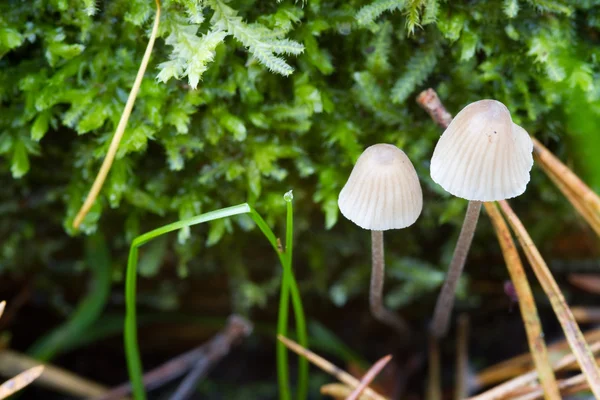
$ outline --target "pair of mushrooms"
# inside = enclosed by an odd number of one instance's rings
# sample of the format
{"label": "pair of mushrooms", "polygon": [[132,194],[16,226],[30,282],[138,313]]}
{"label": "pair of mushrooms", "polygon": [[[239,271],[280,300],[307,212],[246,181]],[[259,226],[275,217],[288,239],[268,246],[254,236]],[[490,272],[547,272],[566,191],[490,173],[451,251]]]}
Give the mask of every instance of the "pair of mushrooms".
{"label": "pair of mushrooms", "polygon": [[[529,174],[533,164],[533,143],[525,130],[512,122],[510,113],[504,104],[494,100],[482,100],[470,104],[458,113],[439,139],[434,151],[430,167],[432,179],[452,195],[469,200],[465,218],[443,288],[438,298],[431,327],[432,334],[438,338],[446,335],[456,289],[473,238],[482,202],[504,200],[518,196],[523,193],[530,178]],[[340,193],[338,201],[339,209],[344,216],[360,227],[372,231],[372,271],[370,291],[370,306],[372,314],[380,321],[390,326],[403,335],[407,335],[407,327],[401,318],[384,307],[382,300],[384,277],[384,256],[383,231],[408,227],[416,221],[422,210],[423,197],[418,177],[413,165],[403,151],[391,144],[377,144],[367,148],[358,159],[345,186]]]}

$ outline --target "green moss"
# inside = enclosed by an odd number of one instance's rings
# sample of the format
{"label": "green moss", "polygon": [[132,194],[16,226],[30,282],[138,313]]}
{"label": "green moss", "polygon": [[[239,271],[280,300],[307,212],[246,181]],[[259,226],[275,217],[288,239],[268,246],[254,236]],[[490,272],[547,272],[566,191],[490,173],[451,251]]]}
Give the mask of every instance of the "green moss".
{"label": "green moss", "polygon": [[[337,196],[362,148],[379,141],[400,145],[414,162],[425,189],[425,211],[415,228],[389,235],[391,259],[412,258],[441,269],[447,257],[445,244],[454,241],[442,224],[458,225],[464,205],[446,196],[428,177],[428,160],[440,131],[414,102],[415,94],[429,86],[436,88],[451,112],[481,98],[497,98],[510,108],[516,121],[531,133],[548,142],[568,161],[568,154],[585,153],[600,119],[598,1],[531,0],[527,1],[309,1],[305,3],[265,1],[173,0],[164,2],[159,37],[118,155],[101,195],[82,226],[83,235],[98,231],[107,238],[118,265],[124,265],[127,243],[139,233],[180,218],[247,201],[262,211],[271,226],[283,226],[282,194],[293,187],[297,204],[298,261],[307,265],[298,276],[305,288],[323,294],[342,276],[342,267],[364,269],[369,259],[365,252],[366,234],[346,221],[338,221]],[[32,2],[10,1],[0,4],[0,175],[3,187],[0,196],[0,268],[15,271],[44,268],[55,262],[71,262],[79,256],[81,242],[69,226],[84,199],[108,147],[145,48],[154,11],[154,3],[144,0],[87,1],[65,0],[37,0]],[[246,242],[239,250],[250,258],[262,252],[256,232],[242,238],[252,225],[242,219],[231,224],[215,223],[206,230],[184,231],[169,239],[165,261],[177,264],[179,271],[233,271],[240,266],[239,256],[223,251],[197,258],[204,246]],[[555,221],[568,223],[574,217],[560,198],[543,194],[554,190],[536,172],[525,202],[553,212],[562,203]],[[598,168],[579,162],[574,168],[599,186]],[[276,274],[275,268],[262,262],[244,261],[244,268]],[[243,277],[265,285],[268,280],[248,274]],[[563,142],[581,150],[565,153]]]}

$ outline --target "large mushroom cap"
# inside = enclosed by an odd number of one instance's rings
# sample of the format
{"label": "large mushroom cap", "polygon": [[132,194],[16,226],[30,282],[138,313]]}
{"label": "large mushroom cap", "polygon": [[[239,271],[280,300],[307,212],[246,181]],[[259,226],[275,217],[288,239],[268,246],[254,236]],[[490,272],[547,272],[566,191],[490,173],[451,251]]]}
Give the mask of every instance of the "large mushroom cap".
{"label": "large mushroom cap", "polygon": [[494,100],[482,100],[470,104],[459,112],[442,135],[435,148],[431,162],[431,178],[448,192],[458,197],[473,201],[496,201],[516,197],[523,193],[530,178],[529,173],[533,164],[533,144],[527,132],[519,126],[513,123],[509,111],[504,104]]}
{"label": "large mushroom cap", "polygon": [[367,148],[361,155],[357,161],[346,184],[340,193],[338,203],[341,212],[345,217],[364,229],[377,230],[401,229],[413,224],[421,213],[422,207],[422,193],[417,174],[412,164],[403,151],[393,145],[387,144],[377,144]]}

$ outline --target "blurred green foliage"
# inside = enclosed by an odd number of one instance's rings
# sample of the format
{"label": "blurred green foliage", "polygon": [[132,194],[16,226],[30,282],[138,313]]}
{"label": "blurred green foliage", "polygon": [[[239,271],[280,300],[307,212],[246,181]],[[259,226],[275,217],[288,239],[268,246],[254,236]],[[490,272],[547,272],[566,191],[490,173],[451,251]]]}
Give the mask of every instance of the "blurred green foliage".
{"label": "blurred green foliage", "polygon": [[[286,207],[280,196],[293,187],[296,198],[297,265],[301,287],[340,304],[365,292],[368,286],[368,234],[346,221],[338,221],[337,196],[359,154],[366,146],[379,142],[395,143],[411,157],[422,180],[425,194],[425,212],[414,227],[386,235],[392,289],[387,303],[400,308],[439,285],[467,202],[450,197],[429,179],[428,161],[440,131],[413,100],[420,90],[432,85],[452,112],[480,98],[495,98],[507,104],[516,122],[545,142],[598,189],[600,185],[600,165],[595,153],[600,143],[596,130],[600,123],[600,0],[550,0],[458,1],[421,0],[281,1],[169,0],[164,2],[159,37],[119,152],[100,197],[81,227],[85,236],[97,231],[106,237],[113,256],[113,279],[121,280],[129,241],[140,233],[175,220],[248,200],[279,233]],[[85,197],[112,137],[145,48],[155,7],[150,0],[33,0],[0,2],[0,270],[18,274],[43,268],[70,267],[81,257],[82,242],[70,226]],[[266,295],[275,294],[273,276],[279,273],[269,251],[247,217],[213,222],[208,230],[181,230],[178,236],[154,243],[142,256],[141,274],[151,278],[169,266],[166,280],[228,273],[233,309],[246,311],[267,305]],[[536,238],[551,236],[563,224],[572,224],[575,215],[539,171],[534,171],[532,184],[520,204]],[[490,243],[490,228],[485,222],[479,231],[475,250]],[[172,289],[166,290],[169,304],[178,304]],[[432,273],[414,275],[411,268]],[[247,245],[232,249],[233,242]]]}

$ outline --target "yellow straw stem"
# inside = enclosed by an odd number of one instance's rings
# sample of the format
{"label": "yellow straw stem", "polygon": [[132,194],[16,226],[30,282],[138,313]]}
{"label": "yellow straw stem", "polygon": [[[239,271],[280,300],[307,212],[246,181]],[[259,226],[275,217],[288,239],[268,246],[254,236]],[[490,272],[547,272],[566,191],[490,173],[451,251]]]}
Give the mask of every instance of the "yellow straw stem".
{"label": "yellow straw stem", "polygon": [[539,375],[541,386],[543,387],[546,399],[560,400],[561,396],[548,354],[547,348],[543,338],[544,336],[537,310],[531,289],[519,255],[514,243],[509,229],[495,203],[484,203],[485,208],[493,224],[511,280],[517,294],[519,307],[526,332],[530,350],[534,363]]}
{"label": "yellow straw stem", "polygon": [[573,315],[566,302],[564,297],[545,262],[520,220],[511,208],[506,201],[500,201],[500,206],[510,225],[517,237],[536,276],[548,298],[567,339],[572,351],[578,362],[589,384],[591,390],[594,394],[595,398],[600,399],[600,371],[593,355]]}
{"label": "yellow straw stem", "polygon": [[157,34],[160,20],[160,1],[156,0],[156,5],[157,9],[153,27],[148,44],[124,109],[107,153],[88,195],[84,203],[78,212],[73,222],[73,228],[78,229],[83,220],[90,210],[99,194],[114,160],[117,151],[125,130],[143,78],[148,64]]}

